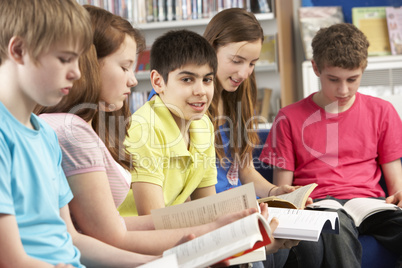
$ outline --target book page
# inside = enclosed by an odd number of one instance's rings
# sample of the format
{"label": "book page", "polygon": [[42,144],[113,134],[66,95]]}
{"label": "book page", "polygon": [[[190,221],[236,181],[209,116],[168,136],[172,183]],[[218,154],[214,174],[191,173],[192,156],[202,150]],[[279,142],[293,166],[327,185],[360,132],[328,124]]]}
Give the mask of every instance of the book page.
{"label": "book page", "polygon": [[269,208],[269,219],[269,223],[274,216],[279,220],[279,225],[273,233],[274,238],[290,239],[312,241],[317,241],[321,232],[327,232],[336,234],[339,233],[339,227],[338,214],[334,212],[307,210],[301,210],[277,208]]}
{"label": "book page", "polygon": [[314,183],[301,187],[290,193],[280,195],[271,197],[263,198],[260,199],[259,202],[263,202],[271,200],[278,201],[280,201],[280,199],[285,200],[291,203],[297,208],[304,209],[307,198],[317,185],[316,183]]}
{"label": "book page", "polygon": [[153,220],[156,229],[167,229],[188,227],[208,223],[213,221],[219,216],[249,208],[258,208],[253,182],[236,188],[225,191],[218,194],[195,200],[178,205],[152,210],[151,213]]}
{"label": "book page", "polygon": [[206,267],[216,263],[251,248],[258,240],[262,240],[262,236],[259,229],[258,220],[261,216],[257,213],[255,213],[239,220],[208,233],[175,247],[165,251],[162,255],[176,254],[179,266],[194,267]]}
{"label": "book page", "polygon": [[354,198],[345,203],[344,207],[347,212],[354,220],[357,227],[360,226],[361,222],[366,218],[371,215],[381,211],[388,210],[396,210],[401,208],[393,204],[389,204],[385,202],[386,201],[381,199],[367,198]]}
{"label": "book page", "polygon": [[309,208],[314,208],[312,209],[319,208],[327,208],[336,210],[338,209],[342,209],[343,207],[338,201],[331,199],[325,199],[320,201],[314,202],[314,203],[307,206]]}

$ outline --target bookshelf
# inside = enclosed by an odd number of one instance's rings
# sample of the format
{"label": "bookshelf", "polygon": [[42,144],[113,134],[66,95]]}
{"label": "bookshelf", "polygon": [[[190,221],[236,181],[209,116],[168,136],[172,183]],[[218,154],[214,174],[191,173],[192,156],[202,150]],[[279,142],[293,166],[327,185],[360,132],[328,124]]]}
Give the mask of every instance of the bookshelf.
{"label": "bookshelf", "polygon": [[[270,106],[272,114],[275,114],[280,108],[296,101],[296,89],[294,79],[295,71],[293,45],[293,0],[273,0],[273,9],[271,13],[265,13],[255,14],[263,28],[265,35],[276,35],[276,62],[274,63],[257,65],[255,69],[258,88],[269,88],[273,89]],[[168,30],[186,29],[194,31],[202,35],[206,26],[211,18],[204,18],[202,19],[179,21],[169,21],[133,24],[136,27],[141,29],[146,38],[147,46],[150,47],[156,38]],[[139,72],[135,75],[139,83],[132,91],[148,91],[152,88],[149,79],[149,72]]]}
{"label": "bookshelf", "polygon": [[[270,88],[273,90],[270,105],[272,114],[275,114],[280,108],[296,101],[295,62],[293,27],[293,4],[294,0],[269,0],[271,12],[255,14],[264,30],[264,35],[276,35],[276,62],[274,63],[257,65],[255,70],[258,88]],[[205,18],[186,20],[175,20],[155,21],[144,24],[145,11],[141,12],[150,0],[76,0],[82,4],[89,4],[99,6],[125,18],[142,31],[146,39],[147,46],[150,47],[155,39],[165,32],[170,30],[185,29],[191,30],[202,35],[211,18]],[[140,72],[135,75],[139,83],[132,91],[143,92],[150,91],[152,87],[149,78],[149,72]],[[245,2],[255,3],[257,0],[243,1]],[[209,14],[213,14],[214,11],[209,10]],[[226,1],[218,1],[223,3]]]}

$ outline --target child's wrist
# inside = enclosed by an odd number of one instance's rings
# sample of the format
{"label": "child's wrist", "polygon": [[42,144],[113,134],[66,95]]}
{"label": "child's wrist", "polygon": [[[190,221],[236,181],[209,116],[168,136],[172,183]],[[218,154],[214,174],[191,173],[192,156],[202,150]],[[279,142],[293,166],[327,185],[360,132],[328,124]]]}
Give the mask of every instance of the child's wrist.
{"label": "child's wrist", "polygon": [[273,186],[273,188],[272,186],[268,192],[268,197],[271,196],[272,189],[273,190],[278,188],[278,186]]}

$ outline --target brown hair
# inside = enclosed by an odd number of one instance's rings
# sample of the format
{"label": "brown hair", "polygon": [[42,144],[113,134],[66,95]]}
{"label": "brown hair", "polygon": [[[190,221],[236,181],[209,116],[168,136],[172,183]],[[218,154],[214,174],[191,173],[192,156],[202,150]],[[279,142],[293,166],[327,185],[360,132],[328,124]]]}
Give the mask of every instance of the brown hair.
{"label": "brown hair", "polygon": [[[101,84],[99,69],[100,69],[99,62],[105,57],[117,51],[127,35],[133,38],[137,44],[137,54],[145,48],[145,39],[139,30],[134,28],[128,21],[103,9],[94,6],[84,5],[90,15],[94,33],[93,48],[87,53],[83,55],[79,62],[82,74],[81,78],[75,82],[69,94],[62,99],[61,103],[53,107],[42,107],[35,112],[44,113],[71,112],[78,105],[85,104],[96,104],[97,109],[94,110],[91,105],[87,108],[80,108],[76,114],[88,122],[92,119],[92,127],[103,141],[113,157],[115,161],[127,169],[133,168],[129,154],[124,145],[124,140],[128,132],[130,124],[129,119],[131,115],[127,101],[120,110],[108,112],[99,111],[99,107]],[[117,121],[123,117],[124,129],[121,129],[121,122]]]}
{"label": "brown hair", "polygon": [[[223,103],[223,113],[234,123],[230,145],[229,151],[233,159],[239,156],[241,161],[247,156],[252,156],[252,150],[259,142],[258,134],[254,131],[247,131],[246,126],[252,121],[250,125],[255,130],[257,121],[252,119],[254,114],[254,105],[256,101],[257,88],[254,70],[249,78],[244,81],[235,92],[228,92],[224,90],[218,79],[215,77],[215,83],[214,97],[209,108],[209,115],[212,121],[217,134],[215,139],[217,155],[221,162],[225,156],[222,144],[222,139],[219,133],[218,114],[218,104],[221,99],[225,100]],[[221,47],[231,43],[244,42],[242,41],[253,42],[260,40],[263,42],[264,38],[263,30],[258,21],[252,13],[240,8],[230,8],[222,11],[213,17],[205,29],[204,36],[216,51]],[[237,106],[240,102],[240,107]],[[243,139],[243,132],[245,136]]]}
{"label": "brown hair", "polygon": [[156,39],[152,46],[150,54],[150,64],[151,70],[156,70],[163,78],[166,84],[168,81],[168,77],[169,73],[187,64],[194,64],[198,66],[205,65],[209,65],[215,75],[216,74],[217,68],[217,58],[214,50],[204,37],[194,32],[187,30],[174,30],[166,33]]}
{"label": "brown hair", "polygon": [[71,44],[76,45],[84,52],[89,48],[92,38],[92,31],[88,14],[82,6],[78,4],[76,0],[32,0],[28,1],[22,0],[0,0],[0,24],[2,28],[0,32],[0,66],[7,57],[8,43],[13,36],[18,36],[24,39],[27,47],[28,53],[36,63],[39,55],[47,51],[52,46],[58,42],[71,42]]}
{"label": "brown hair", "polygon": [[320,73],[325,66],[339,67],[346,69],[355,69],[360,67],[364,70],[367,66],[367,62],[369,42],[364,34],[355,26],[349,23],[339,23],[341,24],[336,24],[329,27],[320,29],[312,40],[313,58]]}

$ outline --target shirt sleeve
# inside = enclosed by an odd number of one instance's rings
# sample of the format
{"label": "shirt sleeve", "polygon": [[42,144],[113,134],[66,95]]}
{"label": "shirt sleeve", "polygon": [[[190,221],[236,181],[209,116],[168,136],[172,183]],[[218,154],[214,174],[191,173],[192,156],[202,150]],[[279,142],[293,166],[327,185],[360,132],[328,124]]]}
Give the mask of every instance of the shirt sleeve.
{"label": "shirt sleeve", "polygon": [[10,152],[4,137],[0,131],[0,213],[9,214],[15,214],[13,203],[12,191],[11,186],[11,165],[10,161],[11,159]]}
{"label": "shirt sleeve", "polygon": [[388,163],[402,157],[402,123],[401,119],[392,104],[389,104],[385,110],[384,114],[382,117],[383,119],[380,126],[379,140],[378,144],[379,160],[379,164],[383,164]]}
{"label": "shirt sleeve", "polygon": [[[169,157],[165,157],[164,147],[164,143],[161,139],[162,135],[158,135],[157,130],[146,123],[138,124],[130,128],[129,136],[126,139],[127,150],[132,154],[134,160],[135,170],[132,174],[132,182],[149,182],[158,185],[162,187],[164,183],[164,175],[163,168],[169,165]],[[148,133],[154,133],[151,135]]]}
{"label": "shirt sleeve", "polygon": [[62,162],[62,167],[67,177],[79,174],[100,171],[106,171],[103,153],[106,149],[99,137],[88,124],[79,122],[81,123],[75,123],[66,128],[57,128],[56,130],[62,152],[63,161]]}
{"label": "shirt sleeve", "polygon": [[290,124],[285,114],[280,111],[275,119],[275,120],[270,131],[264,147],[260,156],[260,160],[265,163],[284,169],[292,171],[296,170],[295,169],[295,158],[293,149],[293,145],[290,128]]}

